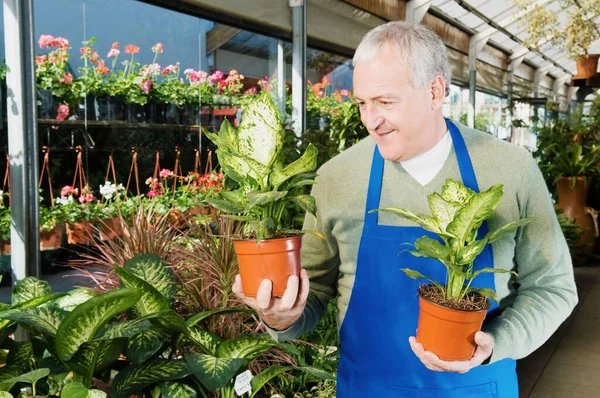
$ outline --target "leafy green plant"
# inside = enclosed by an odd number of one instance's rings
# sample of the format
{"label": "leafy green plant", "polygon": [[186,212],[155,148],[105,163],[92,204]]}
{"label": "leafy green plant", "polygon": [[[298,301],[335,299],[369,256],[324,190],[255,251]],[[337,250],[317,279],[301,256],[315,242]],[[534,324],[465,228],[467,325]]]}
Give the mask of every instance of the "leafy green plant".
{"label": "leafy green plant", "polygon": [[578,243],[585,232],[585,229],[578,225],[575,221],[564,216],[562,209],[556,209],[557,216],[561,230],[567,242],[570,252],[573,254],[582,249],[582,245]]}
{"label": "leafy green plant", "polygon": [[501,184],[491,186],[488,190],[478,193],[451,179],[447,179],[440,193],[428,194],[428,201],[432,216],[418,214],[402,208],[387,208],[371,210],[389,212],[416,223],[426,230],[438,235],[441,241],[424,236],[415,241],[414,248],[410,253],[417,257],[426,257],[436,259],[444,265],[447,271],[447,283],[444,285],[416,271],[406,268],[401,269],[413,279],[423,278],[429,281],[441,291],[448,300],[459,301],[469,293],[474,292],[497,301],[494,290],[485,288],[479,289],[470,287],[473,279],[482,273],[515,273],[509,270],[486,267],[476,271],[473,270],[474,261],[487,245],[508,235],[530,222],[532,218],[522,219],[508,223],[489,232],[485,237],[478,239],[478,230],[485,220],[492,218],[503,194]]}
{"label": "leafy green plant", "polygon": [[316,214],[315,198],[303,193],[303,187],[314,183],[317,154],[316,148],[309,144],[305,152],[299,159],[288,165],[282,164],[280,157],[284,135],[279,113],[268,92],[264,92],[250,102],[243,116],[238,131],[226,121],[222,123],[219,135],[204,131],[208,138],[219,147],[216,152],[221,167],[226,177],[237,183],[237,188],[223,191],[220,199],[207,199],[208,203],[221,210],[236,214],[231,217],[243,222],[244,226],[243,236],[259,240],[277,237],[278,235],[301,232],[288,229],[293,224],[288,206],[295,204],[311,214]]}
{"label": "leafy green plant", "polygon": [[[45,369],[51,369],[53,374],[73,373],[71,381],[81,384],[54,389],[51,395],[83,394],[102,380],[110,384],[111,398],[127,398],[134,394],[141,396],[157,391],[184,394],[180,396],[214,396],[218,393],[221,398],[234,398],[233,379],[263,353],[278,345],[267,335],[245,335],[230,339],[224,339],[203,329],[201,325],[207,318],[217,315],[240,312],[252,312],[248,309],[226,308],[199,313],[186,320],[172,309],[175,293],[173,272],[157,256],[145,255],[136,257],[121,266],[114,267],[123,287],[103,294],[82,296],[81,291],[59,296],[50,294],[48,285],[33,278],[20,282],[13,293],[13,306],[3,305],[0,315],[0,331],[9,331],[18,323],[26,327],[34,336],[33,342],[17,343],[5,337],[3,348],[9,349],[5,365],[0,375],[0,390],[13,390],[13,383],[47,376]],[[282,372],[296,369],[332,379],[330,375],[317,368],[286,366],[276,364],[255,375],[252,381],[252,396],[256,395],[267,382]],[[49,383],[42,383],[44,389],[50,392]],[[37,369],[28,379],[22,376]]]}
{"label": "leafy green plant", "polygon": [[567,120],[557,119],[544,126],[537,129],[537,149],[533,156],[538,158],[540,167],[549,186],[553,186],[563,177],[573,177],[571,184],[575,185],[576,177],[594,177],[600,175],[600,170],[598,166],[600,159],[599,131],[593,122],[585,121],[581,114],[574,114]]}

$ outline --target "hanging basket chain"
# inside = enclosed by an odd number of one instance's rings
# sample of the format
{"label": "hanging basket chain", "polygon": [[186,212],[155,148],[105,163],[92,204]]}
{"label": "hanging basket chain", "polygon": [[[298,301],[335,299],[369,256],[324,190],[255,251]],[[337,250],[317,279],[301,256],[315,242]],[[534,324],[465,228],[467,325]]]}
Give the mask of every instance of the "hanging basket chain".
{"label": "hanging basket chain", "polygon": [[137,196],[140,196],[139,179],[138,167],[137,162],[137,155],[138,155],[136,147],[132,147],[132,151],[133,155],[132,157],[132,161],[129,174],[125,191],[125,196],[129,192],[129,188],[131,180],[132,174],[134,174],[136,185],[137,192]]}
{"label": "hanging basket chain", "polygon": [[50,202],[50,206],[54,206],[53,187],[52,189],[51,174],[49,169],[50,165],[49,162],[49,158],[50,148],[47,146],[42,146],[42,152],[44,155],[43,164],[40,176],[38,188],[41,188],[42,183],[44,174],[47,174],[48,185],[49,189]]}

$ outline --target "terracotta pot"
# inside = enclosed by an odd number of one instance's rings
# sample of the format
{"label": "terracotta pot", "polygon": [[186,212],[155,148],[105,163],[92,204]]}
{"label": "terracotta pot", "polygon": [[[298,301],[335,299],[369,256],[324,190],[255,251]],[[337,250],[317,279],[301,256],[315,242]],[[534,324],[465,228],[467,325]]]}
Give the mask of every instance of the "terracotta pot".
{"label": "terracotta pot", "polygon": [[10,255],[11,253],[11,245],[10,240],[6,241],[0,241],[0,255]]}
{"label": "terracotta pot", "polygon": [[593,54],[585,56],[576,59],[577,75],[573,78],[588,78],[596,75],[598,65],[598,61],[600,54]]}
{"label": "terracotta pot", "polygon": [[209,212],[209,208],[205,206],[198,206],[188,209],[185,213],[185,217],[190,218],[201,215],[207,215]]}
{"label": "terracotta pot", "polygon": [[62,240],[62,237],[64,229],[64,225],[56,225],[51,231],[45,232],[40,229],[40,250],[44,251],[47,250],[54,250],[60,248]]}
{"label": "terracotta pot", "polygon": [[419,296],[420,311],[416,339],[424,346],[425,350],[434,352],[441,360],[452,361],[467,360],[472,359],[476,346],[474,339],[476,332],[480,330],[487,311],[462,311],[440,306],[429,301]]}
{"label": "terracotta pot", "polygon": [[92,242],[93,234],[92,228],[89,222],[86,221],[82,222],[78,222],[72,225],[67,223],[67,239],[69,244],[87,244]]}
{"label": "terracotta pot", "polygon": [[595,240],[595,229],[592,216],[585,211],[588,188],[583,177],[576,177],[576,182],[575,187],[571,190],[572,182],[571,177],[563,177],[557,182],[558,192],[558,202],[557,207],[563,210],[563,215],[570,219],[575,219],[575,223],[586,230],[578,244],[584,245],[583,251],[588,253],[592,251]]}
{"label": "terracotta pot", "polygon": [[302,239],[301,235],[291,237],[285,238],[263,240],[258,244],[253,240],[234,240],[234,246],[238,259],[244,294],[249,297],[256,297],[258,289],[263,279],[271,279],[273,288],[272,297],[281,297],[286,289],[289,276],[293,275],[300,276],[300,251]]}
{"label": "terracotta pot", "polygon": [[99,238],[102,240],[111,240],[123,235],[124,231],[121,223],[121,219],[117,217],[109,219],[101,220],[99,227]]}

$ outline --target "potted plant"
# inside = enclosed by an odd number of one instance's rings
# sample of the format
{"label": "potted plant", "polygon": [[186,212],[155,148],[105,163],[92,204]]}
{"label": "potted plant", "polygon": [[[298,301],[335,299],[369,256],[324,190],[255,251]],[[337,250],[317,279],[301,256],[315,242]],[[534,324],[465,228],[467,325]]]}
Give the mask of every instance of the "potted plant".
{"label": "potted plant", "polygon": [[93,231],[89,221],[96,219],[102,214],[95,202],[95,198],[87,185],[82,189],[80,195],[78,189],[71,186],[64,186],[61,191],[61,197],[55,200],[60,206],[65,215],[65,221],[67,225],[67,239],[69,244],[87,244],[91,242],[93,238]]}
{"label": "potted plant", "polygon": [[99,230],[99,238],[102,240],[107,240],[114,239],[115,237],[123,235],[124,231],[121,221],[121,202],[124,198],[125,187],[121,184],[116,184],[109,181],[105,181],[104,185],[100,185],[99,190],[101,197],[101,201],[97,205],[101,214],[99,220],[100,225],[97,229]]}
{"label": "potted plant", "polygon": [[288,165],[283,164],[280,157],[285,132],[281,123],[279,113],[269,93],[265,91],[250,102],[244,113],[240,126],[237,130],[228,122],[224,120],[218,135],[205,131],[208,138],[218,146],[216,153],[221,167],[225,175],[225,186],[231,188],[227,181],[236,185],[234,189],[222,190],[220,199],[208,198],[207,202],[216,208],[234,214],[230,217],[243,222],[243,238],[234,242],[238,258],[244,294],[255,298],[259,285],[265,277],[273,282],[273,296],[281,296],[285,290],[289,276],[300,273],[299,254],[301,243],[300,231],[291,228],[295,205],[312,214],[317,213],[314,197],[303,193],[305,186],[314,183],[317,154],[316,148],[309,144],[305,152],[299,159]]}
{"label": "potted plant", "polygon": [[10,208],[8,205],[8,193],[4,192],[0,190],[0,255],[10,255],[11,251],[10,241],[11,235],[11,213]]}
{"label": "potted plant", "polygon": [[[52,206],[50,207],[40,206],[39,210],[40,218],[40,250],[44,251],[47,250],[54,250],[60,248],[64,231],[65,215],[63,209],[59,206]],[[42,202],[42,198],[40,196],[40,202]]]}
{"label": "potted plant", "polygon": [[561,4],[564,9],[568,9],[566,23],[563,27],[559,23],[559,13],[533,0],[513,0],[520,10],[526,12],[522,22],[528,35],[525,44],[529,47],[539,50],[541,46],[548,42],[566,51],[571,59],[576,60],[577,70],[576,78],[587,78],[596,75],[599,54],[588,54],[589,47],[600,38],[600,34],[597,29],[595,19],[600,13],[600,0],[561,0]]}
{"label": "potted plant", "polygon": [[600,176],[600,169],[598,165],[600,158],[599,131],[594,120],[586,120],[580,113],[576,113],[567,120],[557,119],[542,127],[537,130],[537,149],[534,155],[539,159],[539,165],[549,186],[557,188],[558,196],[557,207],[564,210],[564,216],[575,221],[585,232],[580,242],[589,252],[593,247],[595,232],[593,220],[586,210],[589,179]]}
{"label": "potted plant", "polygon": [[69,66],[68,61],[70,57],[69,51],[71,47],[68,40],[62,37],[54,37],[50,35],[41,35],[38,42],[40,49],[53,49],[46,54],[36,56],[35,60],[35,64],[38,104],[38,118],[54,119],[58,116],[59,102],[68,102],[73,82],[73,76],[68,70]]}
{"label": "potted plant", "polygon": [[503,193],[501,184],[495,185],[483,192],[478,193],[451,179],[447,179],[441,190],[441,194],[436,192],[427,196],[432,216],[419,214],[400,208],[387,208],[371,210],[389,212],[416,223],[424,229],[437,235],[439,240],[424,236],[415,241],[414,248],[410,253],[417,257],[428,257],[439,261],[447,269],[447,276],[444,282],[432,279],[416,271],[406,268],[401,269],[412,279],[426,279],[432,284],[424,284],[419,289],[420,314],[418,322],[417,339],[427,350],[436,353],[442,360],[469,360],[475,351],[474,335],[481,327],[487,311],[491,305],[490,299],[497,301],[494,290],[487,288],[473,288],[472,281],[482,273],[516,273],[510,270],[488,267],[474,269],[474,261],[486,246],[517,230],[532,220],[528,218],[510,222],[488,233],[478,240],[478,231],[483,222],[493,217]]}

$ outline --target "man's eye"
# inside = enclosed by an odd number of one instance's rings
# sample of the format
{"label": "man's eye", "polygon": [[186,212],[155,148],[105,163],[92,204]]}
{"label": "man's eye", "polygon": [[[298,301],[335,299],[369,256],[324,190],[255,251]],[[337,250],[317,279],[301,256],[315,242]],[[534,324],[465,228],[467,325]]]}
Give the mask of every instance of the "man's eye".
{"label": "man's eye", "polygon": [[387,106],[392,104],[392,102],[384,101],[380,101],[380,104],[384,106]]}

